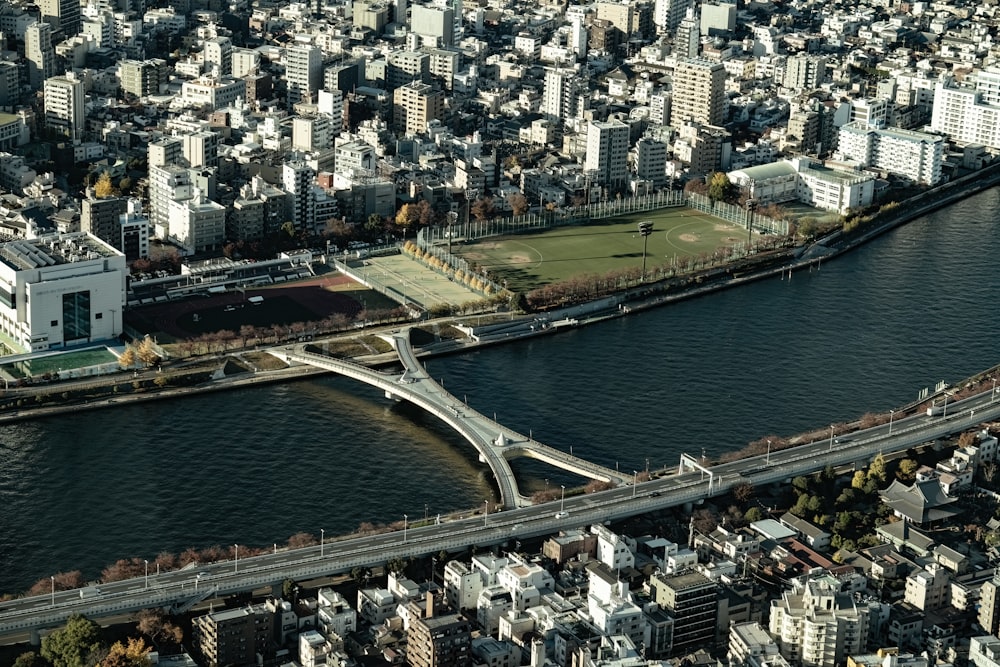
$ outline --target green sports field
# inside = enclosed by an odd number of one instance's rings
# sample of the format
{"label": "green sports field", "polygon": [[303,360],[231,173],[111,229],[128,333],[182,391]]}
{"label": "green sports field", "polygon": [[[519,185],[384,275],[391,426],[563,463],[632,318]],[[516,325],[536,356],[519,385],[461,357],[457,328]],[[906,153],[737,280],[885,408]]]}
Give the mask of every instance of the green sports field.
{"label": "green sports field", "polygon": [[487,269],[496,281],[507,280],[510,290],[525,291],[582,274],[601,274],[642,265],[643,239],[637,229],[638,222],[649,221],[654,222],[653,231],[647,241],[646,265],[648,269],[656,266],[671,265],[679,259],[712,254],[718,248],[746,242],[748,233],[743,229],[689,208],[671,208],[608,219],[605,224],[597,223],[584,226],[554,228],[537,233],[488,238],[462,245],[453,245],[451,250],[473,264]]}

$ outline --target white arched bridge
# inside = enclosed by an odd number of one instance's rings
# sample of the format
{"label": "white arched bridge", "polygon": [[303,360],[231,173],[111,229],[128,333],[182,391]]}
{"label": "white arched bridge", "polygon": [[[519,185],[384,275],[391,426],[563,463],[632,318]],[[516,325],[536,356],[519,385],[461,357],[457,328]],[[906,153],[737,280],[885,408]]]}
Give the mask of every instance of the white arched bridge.
{"label": "white arched bridge", "polygon": [[482,461],[489,466],[497,482],[503,506],[510,508],[528,506],[532,501],[520,494],[509,460],[520,457],[530,457],[587,478],[619,485],[633,482],[632,477],[553,448],[506,427],[467,406],[431,378],[418,360],[409,340],[409,329],[389,337],[404,368],[402,374],[381,372],[354,362],[306,351],[303,346],[271,350],[272,354],[292,363],[306,364],[359,380],[383,390],[388,398],[406,400],[435,415],[459,433],[476,448]]}

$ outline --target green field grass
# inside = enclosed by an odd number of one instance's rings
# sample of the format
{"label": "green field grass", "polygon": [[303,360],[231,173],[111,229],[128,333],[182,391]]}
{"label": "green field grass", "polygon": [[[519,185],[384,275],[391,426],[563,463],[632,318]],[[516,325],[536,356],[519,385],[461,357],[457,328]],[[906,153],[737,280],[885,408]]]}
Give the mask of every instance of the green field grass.
{"label": "green field grass", "polygon": [[583,274],[600,274],[642,265],[643,239],[636,228],[640,221],[654,222],[653,232],[647,239],[646,268],[672,264],[676,259],[710,254],[717,249],[747,241],[747,232],[743,229],[692,209],[670,208],[609,219],[605,224],[555,228],[536,233],[484,239],[460,246],[453,245],[451,250],[471,263],[486,268],[497,282],[506,280],[509,288],[516,291],[525,291]]}

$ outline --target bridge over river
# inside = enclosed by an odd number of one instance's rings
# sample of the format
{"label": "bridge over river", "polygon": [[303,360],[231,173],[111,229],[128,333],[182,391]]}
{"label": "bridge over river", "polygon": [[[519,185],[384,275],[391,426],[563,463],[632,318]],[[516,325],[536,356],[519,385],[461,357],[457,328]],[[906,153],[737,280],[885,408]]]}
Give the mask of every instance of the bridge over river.
{"label": "bridge over river", "polygon": [[434,381],[420,363],[410,342],[409,328],[385,337],[393,346],[403,366],[403,373],[386,373],[349,361],[307,351],[304,346],[276,349],[270,352],[289,362],[306,364],[359,380],[383,390],[388,398],[408,401],[430,412],[454,429],[477,449],[481,461],[489,466],[496,480],[503,505],[508,508],[524,507],[532,504],[530,499],[520,494],[509,460],[521,457],[533,458],[589,479],[603,481],[618,486],[633,483],[632,475],[626,475],[546,445],[504,426],[471,408]]}

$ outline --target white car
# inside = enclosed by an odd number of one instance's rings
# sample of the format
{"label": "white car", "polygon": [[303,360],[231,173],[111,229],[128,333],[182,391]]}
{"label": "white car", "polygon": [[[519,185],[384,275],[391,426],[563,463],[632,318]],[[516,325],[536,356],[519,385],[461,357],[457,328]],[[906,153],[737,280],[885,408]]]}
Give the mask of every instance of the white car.
{"label": "white car", "polygon": [[569,512],[565,511],[560,511],[556,513],[555,513],[554,517],[557,519],[561,519],[565,518],[569,516]]}

